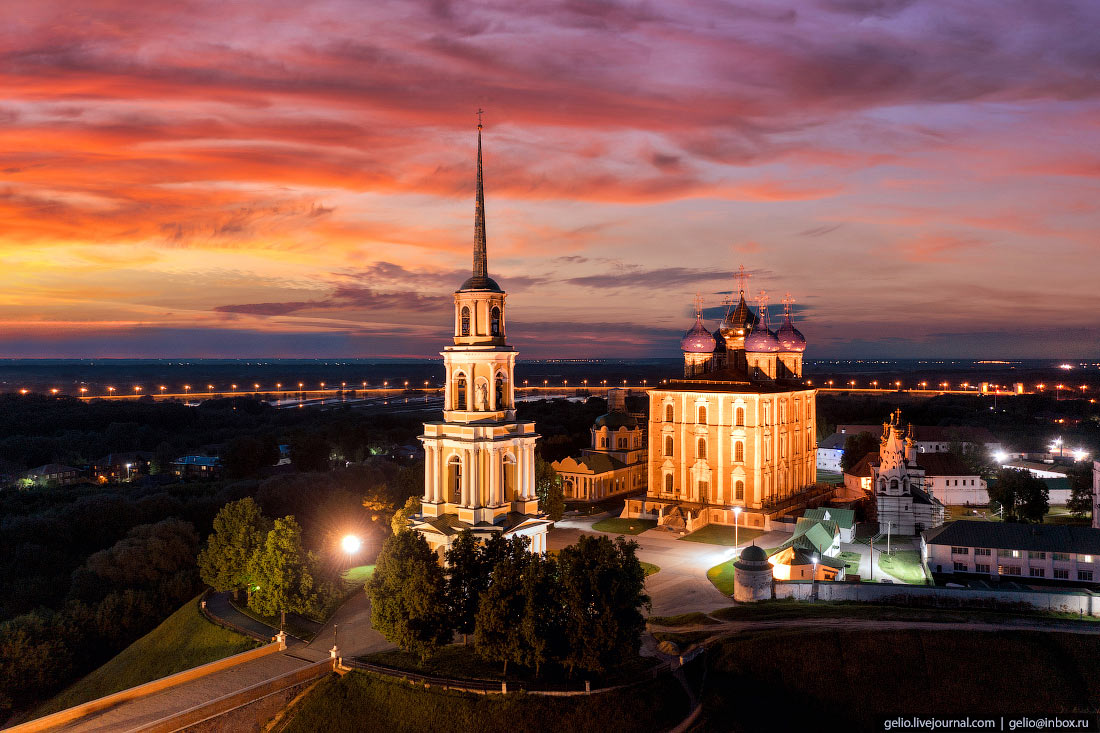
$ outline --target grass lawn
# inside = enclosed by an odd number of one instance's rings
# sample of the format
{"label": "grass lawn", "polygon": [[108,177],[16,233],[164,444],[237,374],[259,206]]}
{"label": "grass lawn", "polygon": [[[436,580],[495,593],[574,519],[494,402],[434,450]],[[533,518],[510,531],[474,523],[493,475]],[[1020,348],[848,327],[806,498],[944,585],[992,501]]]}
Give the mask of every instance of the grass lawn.
{"label": "grass lawn", "polygon": [[639,561],[645,573],[646,578],[647,577],[656,573],[660,571],[660,567],[654,564],[643,561]]}
{"label": "grass lawn", "polygon": [[353,671],[343,676],[333,675],[321,682],[291,714],[286,733],[320,733],[354,730],[384,730],[388,733],[461,733],[535,733],[551,729],[558,733],[577,733],[598,730],[626,733],[670,729],[688,713],[687,697],[679,683],[669,675],[625,689],[605,693],[567,697],[550,697],[521,694],[483,695],[428,688],[359,671]]}
{"label": "grass lawn", "polygon": [[376,565],[363,565],[348,569],[342,575],[343,579],[348,582],[357,585],[362,585],[373,576]]}
{"label": "grass lawn", "polygon": [[[681,537],[681,540],[726,546],[734,546],[735,533],[734,527],[716,524],[709,524],[696,531]],[[750,542],[763,534],[763,530],[753,528],[739,527],[736,534],[738,542],[743,545]]]}
{"label": "grass lawn", "polygon": [[598,521],[592,525],[592,529],[596,531],[627,535],[637,535],[644,531],[655,528],[657,524],[656,520],[613,518],[608,518]]}
{"label": "grass lawn", "polygon": [[209,622],[201,615],[195,598],[183,606],[150,632],[133,643],[109,661],[45,703],[34,712],[36,717],[60,710],[254,648],[260,644],[253,640]]}
{"label": "grass lawn", "polygon": [[[877,555],[878,567],[890,575],[906,583],[915,584],[926,584],[926,576],[922,565],[919,551],[913,550],[898,550],[892,555],[881,554]],[[881,579],[880,575],[876,578]]]}
{"label": "grass lawn", "polygon": [[817,482],[830,483],[839,483],[843,481],[843,477],[842,473],[823,470],[818,469],[816,473]]}
{"label": "grass lawn", "polygon": [[861,556],[860,554],[848,551],[842,551],[838,556],[845,564],[845,571],[846,575],[858,575]]}
{"label": "grass lawn", "polygon": [[734,592],[734,560],[728,560],[707,570],[707,577],[715,586],[719,591],[728,596],[732,596]]}
{"label": "grass lawn", "polygon": [[[939,717],[1021,715],[1041,715],[1050,710],[1094,710],[1100,707],[1100,678],[1094,672],[1100,649],[1100,636],[1019,631],[978,632],[951,628],[890,630],[827,628],[755,630],[713,644],[706,655],[707,681],[703,696],[703,720],[693,731],[775,730],[777,710],[783,712],[782,730],[818,730],[826,720],[830,730],[882,730],[882,718],[915,714]],[[822,684],[822,659],[844,672],[844,680],[873,680],[874,684],[844,684],[840,695],[834,685]],[[943,670],[951,669],[952,685],[943,684]]]}

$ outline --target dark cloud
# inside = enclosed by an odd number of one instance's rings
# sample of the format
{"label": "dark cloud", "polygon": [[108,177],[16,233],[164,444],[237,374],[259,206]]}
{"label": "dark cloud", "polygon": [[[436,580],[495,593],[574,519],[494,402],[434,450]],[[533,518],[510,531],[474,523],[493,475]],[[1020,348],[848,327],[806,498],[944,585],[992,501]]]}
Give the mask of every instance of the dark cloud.
{"label": "dark cloud", "polygon": [[730,270],[720,269],[675,267],[647,270],[637,266],[624,266],[620,272],[566,278],[564,282],[577,286],[601,289],[620,288],[633,288],[641,290],[646,288],[708,282],[731,278],[732,274]]}

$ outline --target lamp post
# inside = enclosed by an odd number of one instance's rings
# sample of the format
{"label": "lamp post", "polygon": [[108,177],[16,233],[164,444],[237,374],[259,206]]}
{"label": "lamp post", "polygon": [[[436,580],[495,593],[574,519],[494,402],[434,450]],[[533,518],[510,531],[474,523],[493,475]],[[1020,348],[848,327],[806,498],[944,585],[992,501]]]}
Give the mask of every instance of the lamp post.
{"label": "lamp post", "polygon": [[816,552],[813,557],[813,566],[812,589],[811,598],[812,602],[816,602],[817,592],[817,568],[819,560],[818,554]]}
{"label": "lamp post", "polygon": [[735,520],[735,549],[739,543],[738,542],[738,538],[739,516],[743,508],[739,506],[735,506],[733,509]]}

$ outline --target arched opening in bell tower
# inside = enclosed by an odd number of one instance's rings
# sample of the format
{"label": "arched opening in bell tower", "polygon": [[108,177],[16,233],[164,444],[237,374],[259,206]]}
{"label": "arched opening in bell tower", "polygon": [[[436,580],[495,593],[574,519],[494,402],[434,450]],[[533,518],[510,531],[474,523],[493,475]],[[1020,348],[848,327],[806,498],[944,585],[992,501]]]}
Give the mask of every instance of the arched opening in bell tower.
{"label": "arched opening in bell tower", "polygon": [[454,388],[454,404],[451,409],[458,410],[467,410],[467,382],[465,374],[460,373],[455,377]]}
{"label": "arched opening in bell tower", "polygon": [[504,455],[503,464],[503,495],[506,501],[520,501],[517,477],[517,465],[515,457],[509,453]]}
{"label": "arched opening in bell tower", "polygon": [[447,469],[447,491],[446,502],[454,504],[460,504],[462,493],[462,472],[461,459],[459,455],[454,455],[448,460]]}
{"label": "arched opening in bell tower", "polygon": [[491,310],[490,316],[491,336],[501,336],[501,308],[494,306]]}
{"label": "arched opening in bell tower", "polygon": [[469,306],[462,306],[460,317],[460,334],[463,336],[470,336],[471,320],[471,312]]}
{"label": "arched opening in bell tower", "polygon": [[495,383],[494,393],[495,399],[495,409],[504,409],[510,406],[507,404],[506,377],[503,373],[498,372],[495,377],[494,383]]}

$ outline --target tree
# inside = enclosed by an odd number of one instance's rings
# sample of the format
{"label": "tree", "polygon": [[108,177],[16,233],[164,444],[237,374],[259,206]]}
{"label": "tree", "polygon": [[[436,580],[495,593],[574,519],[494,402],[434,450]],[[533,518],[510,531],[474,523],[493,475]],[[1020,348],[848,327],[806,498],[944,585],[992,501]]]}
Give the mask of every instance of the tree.
{"label": "tree", "polygon": [[265,543],[272,524],[261,514],[259,507],[250,496],[238,501],[225,504],[213,520],[213,531],[198,558],[198,564],[202,580],[216,590],[238,593],[243,588],[250,592],[252,583],[249,574],[249,566],[255,554]]}
{"label": "tree", "polygon": [[328,443],[322,436],[311,433],[301,433],[291,439],[289,451],[291,461],[298,470],[304,472],[328,470],[331,449]]}
{"label": "tree", "polygon": [[997,473],[997,479],[990,483],[988,489],[990,500],[1003,507],[1003,516],[1006,521],[1023,521],[1040,522],[1049,509],[1049,490],[1045,483],[1025,469],[1003,468]]}
{"label": "tree", "polygon": [[551,520],[556,521],[560,520],[564,512],[564,497],[562,481],[550,463],[543,460],[540,456],[536,455],[535,472],[536,493],[538,498],[539,511],[548,515]]}
{"label": "tree", "polygon": [[410,531],[410,525],[411,517],[419,513],[421,509],[421,498],[418,496],[408,497],[403,507],[395,512],[391,520],[391,528],[394,534]]}
{"label": "tree", "polygon": [[620,537],[613,541],[605,536],[598,537],[582,535],[577,543],[561,550],[558,559],[563,624],[562,629],[566,649],[561,660],[571,672],[576,668],[598,673],[621,663],[638,652],[646,621],[640,609],[649,606],[649,598],[644,591],[644,571],[636,556],[637,543]]}
{"label": "tree", "polygon": [[263,467],[273,465],[278,459],[278,446],[274,436],[268,435],[259,438],[250,436],[239,436],[231,440],[227,445],[222,456],[222,461],[227,478],[234,479],[248,478],[259,472]]}
{"label": "tree", "polygon": [[503,662],[503,673],[507,674],[508,662],[513,661],[522,662],[527,653],[521,620],[525,611],[524,576],[532,555],[524,550],[521,556],[508,556],[492,567],[491,582],[480,598],[477,609],[474,639],[475,648],[480,656],[489,661]]}
{"label": "tree", "polygon": [[468,635],[474,632],[480,596],[488,585],[491,567],[485,568],[483,560],[483,554],[478,542],[469,530],[464,530],[455,537],[445,555],[448,572],[447,581],[447,601],[450,617],[457,633],[462,633],[464,645]]}
{"label": "tree", "polygon": [[425,660],[452,637],[453,631],[447,611],[444,574],[437,557],[419,532],[403,532],[387,538],[378,557],[374,574],[366,586],[371,603],[371,623],[387,640]]}
{"label": "tree", "polygon": [[879,446],[878,440],[870,433],[866,432],[846,436],[840,464],[842,471],[848,471],[853,467],[866,455],[877,450]]}
{"label": "tree", "polygon": [[959,458],[971,474],[981,476],[987,479],[995,475],[997,467],[984,446],[977,443],[954,441],[949,444],[948,452]]}
{"label": "tree", "polygon": [[323,605],[315,573],[316,559],[303,549],[301,537],[301,528],[292,515],[274,521],[272,529],[267,533],[263,546],[254,553],[249,563],[247,572],[253,585],[253,591],[248,602],[249,608],[264,616],[273,617],[283,611],[316,616]]}
{"label": "tree", "polygon": [[524,609],[520,626],[522,639],[521,655],[517,660],[528,667],[534,667],[537,678],[543,663],[559,657],[564,647],[561,594],[558,577],[558,565],[552,556],[532,555],[527,565],[523,580]]}
{"label": "tree", "polygon": [[1073,466],[1067,473],[1070,485],[1070,496],[1066,505],[1068,511],[1076,517],[1085,518],[1091,515],[1093,504],[1093,474],[1091,468],[1086,464],[1081,463]]}

